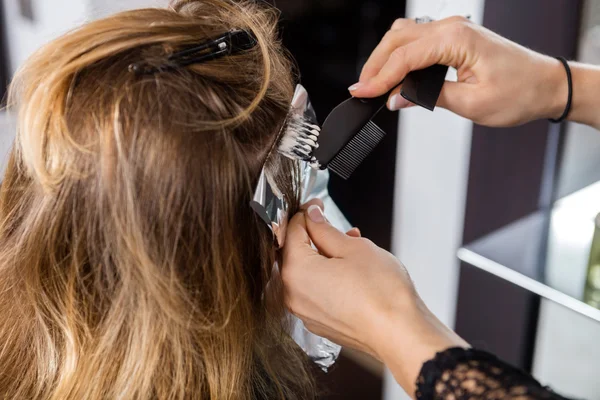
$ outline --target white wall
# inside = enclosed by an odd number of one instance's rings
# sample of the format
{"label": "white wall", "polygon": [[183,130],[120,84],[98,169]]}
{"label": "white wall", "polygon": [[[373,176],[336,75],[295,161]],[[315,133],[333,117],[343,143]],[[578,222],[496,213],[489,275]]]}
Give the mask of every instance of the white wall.
{"label": "white wall", "polygon": [[[438,108],[434,113],[418,108],[401,111],[399,130],[394,218],[393,252],[403,261],[410,273],[420,294],[430,309],[446,324],[453,325],[457,296],[459,265],[456,253],[462,241],[462,237],[472,130],[472,122]],[[407,0],[407,18],[427,15],[437,19],[453,15],[471,15],[473,22],[482,23],[484,0]],[[390,399],[408,398],[388,373],[386,377],[384,398]]]}
{"label": "white wall", "polygon": [[[7,43],[10,65],[10,73],[14,73],[19,66],[36,50],[42,45],[47,42],[87,20],[89,10],[87,1],[77,0],[42,0],[32,1],[33,14],[35,18],[34,23],[20,15],[18,4],[18,0],[2,0],[5,13],[2,23],[8,38]],[[3,174],[8,151],[12,146],[15,131],[14,122],[5,112],[0,112],[0,170]]]}
{"label": "white wall", "polygon": [[[60,35],[90,20],[129,8],[136,8],[158,6],[164,6],[168,5],[168,0],[32,0],[32,7],[35,20],[31,21],[20,15],[18,4],[18,0],[2,0],[5,12],[5,18],[2,25],[6,32],[11,74],[36,50],[41,46]],[[3,173],[7,153],[12,145],[14,134],[14,126],[4,112],[0,112],[0,173]]]}
{"label": "white wall", "polygon": [[43,44],[61,34],[86,21],[89,16],[89,8],[88,1],[78,0],[32,0],[32,5],[35,23],[19,15],[18,0],[3,0],[5,15],[4,25],[7,35],[11,71],[14,72],[28,56]]}
{"label": "white wall", "polygon": [[575,312],[551,301],[542,299],[540,307],[533,365],[533,374],[542,384],[547,385],[560,394],[567,397],[594,400],[600,400],[600,347],[597,342],[600,337],[600,324],[596,321]]}
{"label": "white wall", "polygon": [[27,58],[33,52],[42,45],[63,33],[89,20],[101,17],[127,9],[168,5],[169,0],[31,0],[35,21],[30,21],[19,14],[18,0],[2,0],[5,8],[5,18],[4,25],[8,39],[8,49],[10,57],[10,66],[13,73]]}
{"label": "white wall", "polygon": [[97,18],[105,16],[128,9],[132,9],[148,7],[164,7],[169,4],[169,0],[88,0],[91,5],[92,14]]}
{"label": "white wall", "polygon": [[0,183],[4,174],[4,173],[8,159],[8,156],[13,144],[15,128],[14,125],[14,121],[6,112],[1,112],[0,115]]}

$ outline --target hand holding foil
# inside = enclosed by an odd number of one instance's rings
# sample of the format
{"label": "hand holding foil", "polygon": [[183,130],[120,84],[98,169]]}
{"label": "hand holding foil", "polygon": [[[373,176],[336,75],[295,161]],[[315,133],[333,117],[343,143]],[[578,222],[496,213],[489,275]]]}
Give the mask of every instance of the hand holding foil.
{"label": "hand holding foil", "polygon": [[289,224],[281,269],[289,309],[300,318],[311,332],[330,339],[337,343],[363,351],[384,362],[393,372],[399,383],[409,392],[414,393],[414,383],[424,362],[434,356],[436,352],[455,346],[468,346],[465,342],[440,322],[426,307],[418,296],[407,272],[396,257],[358,235],[356,231],[346,235],[331,225],[317,205],[313,204],[304,212],[293,217]]}

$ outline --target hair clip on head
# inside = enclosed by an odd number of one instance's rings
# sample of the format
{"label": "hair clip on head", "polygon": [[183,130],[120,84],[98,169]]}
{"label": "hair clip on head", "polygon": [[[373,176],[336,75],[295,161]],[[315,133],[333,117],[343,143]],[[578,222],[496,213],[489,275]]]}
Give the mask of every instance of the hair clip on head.
{"label": "hair clip on head", "polygon": [[169,56],[164,64],[159,66],[152,66],[142,61],[135,63],[129,65],[129,71],[139,74],[148,74],[165,71],[205,62],[226,56],[239,54],[255,47],[258,43],[254,35],[250,32],[245,30],[235,29],[217,37],[189,47],[174,53]]}

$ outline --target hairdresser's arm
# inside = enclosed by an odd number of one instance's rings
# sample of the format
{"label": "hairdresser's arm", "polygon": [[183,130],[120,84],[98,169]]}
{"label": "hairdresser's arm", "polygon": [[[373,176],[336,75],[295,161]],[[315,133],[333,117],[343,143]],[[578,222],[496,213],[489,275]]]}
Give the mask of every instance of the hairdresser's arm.
{"label": "hairdresser's arm", "polygon": [[[524,400],[543,399],[564,399],[541,385],[527,373],[514,368],[488,353],[474,349],[468,349],[467,343],[438,320],[427,308],[417,294],[406,270],[394,256],[362,238],[356,229],[344,234],[338,231],[325,220],[320,208],[313,203],[305,213],[298,214],[290,221],[281,270],[286,292],[286,301],[290,310],[302,319],[308,329],[335,342],[367,352],[384,362],[406,391],[419,399],[484,399],[511,398]],[[311,248],[311,239],[318,250]]]}
{"label": "hairdresser's arm", "polygon": [[[452,347],[466,347],[467,343],[440,322],[426,307],[417,294],[405,269],[396,258],[367,240],[359,237],[356,231],[344,235],[325,221],[319,207],[312,206],[307,213],[308,217],[303,214],[296,215],[289,224],[282,270],[288,305],[293,312],[305,321],[307,328],[315,333],[329,338],[338,343],[365,351],[385,363],[408,393],[415,393],[415,381],[424,362],[434,357],[436,353]],[[320,252],[315,251],[310,245],[311,238]]]}
{"label": "hairdresser's arm", "polygon": [[[567,77],[563,65],[556,59],[535,52],[506,39],[461,17],[454,17],[426,24],[416,24],[413,20],[403,19],[397,20],[370,57],[363,69],[359,83],[351,87],[351,93],[358,97],[372,97],[380,95],[397,86],[409,71],[421,69],[434,64],[442,64],[454,67],[458,70],[458,82],[445,82],[438,104],[477,123],[490,126],[506,126],[517,125],[537,119],[560,117],[565,108],[568,95]],[[597,92],[600,87],[600,67],[570,62],[573,78],[573,103],[569,116],[570,120],[600,128],[600,97]],[[392,110],[409,106],[408,102],[400,96],[398,87],[390,98],[388,105]]]}

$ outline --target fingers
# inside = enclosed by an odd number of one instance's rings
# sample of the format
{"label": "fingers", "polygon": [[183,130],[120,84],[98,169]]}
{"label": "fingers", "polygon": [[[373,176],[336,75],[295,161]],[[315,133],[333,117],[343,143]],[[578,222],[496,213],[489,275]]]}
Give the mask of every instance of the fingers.
{"label": "fingers", "polygon": [[[322,254],[328,257],[340,257],[346,244],[342,239],[344,234],[328,223],[322,211],[322,201],[318,199],[310,201],[303,205],[304,213],[297,213],[290,221],[287,230],[286,244],[283,250],[284,258],[289,258],[304,257],[317,254],[312,246],[312,242]],[[348,231],[345,235],[352,238],[361,238],[361,233],[359,229],[355,227]]]}
{"label": "fingers", "polygon": [[395,111],[406,108],[414,106],[415,104],[406,99],[400,94],[401,86],[393,90],[388,99],[387,106],[390,111]]}
{"label": "fingers", "polygon": [[344,256],[349,243],[352,238],[348,237],[345,233],[341,232],[327,222],[321,209],[314,205],[309,207],[306,213],[306,226],[309,237],[322,255],[331,258],[340,258]]}
{"label": "fingers", "polygon": [[358,85],[351,94],[356,97],[375,97],[387,92],[399,84],[410,71],[426,68],[441,61],[445,49],[441,46],[436,37],[428,37],[411,42],[403,46],[394,49],[385,63],[381,68],[378,74],[369,80]]}
{"label": "fingers", "polygon": [[311,280],[314,279],[314,269],[319,267],[319,261],[326,261],[327,259],[321,255],[312,247],[311,240],[308,234],[305,219],[305,213],[299,212],[290,220],[286,240],[286,244],[283,250],[283,261],[280,266],[281,277],[284,284],[285,292],[285,302],[292,311],[298,308],[294,306],[294,299],[297,299],[298,290],[301,290],[311,284]]}
{"label": "fingers", "polygon": [[359,83],[351,86],[350,90],[352,95],[356,97],[376,97],[392,89],[402,81],[408,72],[425,68],[434,64],[442,64],[457,67],[464,55],[466,45],[471,24],[465,17],[452,17],[446,19],[425,24],[419,24],[401,21],[396,24],[397,28],[388,32],[377,47],[365,65]]}
{"label": "fingers", "polygon": [[[417,25],[413,19],[398,19],[392,26],[391,30],[387,32],[376,48],[372,53],[363,67],[360,77],[360,82],[366,81],[374,77],[385,63],[394,49],[406,44],[411,41],[418,39],[423,33],[422,28]],[[409,27],[412,29],[404,29]]]}
{"label": "fingers", "polygon": [[304,257],[311,254],[316,254],[316,251],[312,247],[310,238],[306,226],[305,218],[303,213],[297,213],[290,221],[288,225],[285,245],[283,249],[283,254],[284,258],[289,258]]}
{"label": "fingers", "polygon": [[[477,99],[473,90],[477,90],[472,85],[450,81],[446,81],[444,84],[436,105],[449,110],[459,115],[466,117],[470,117],[474,114],[474,110],[479,106],[473,102]],[[395,111],[416,106],[406,99],[400,94],[401,86],[392,91],[387,102],[387,106],[390,111]]]}

